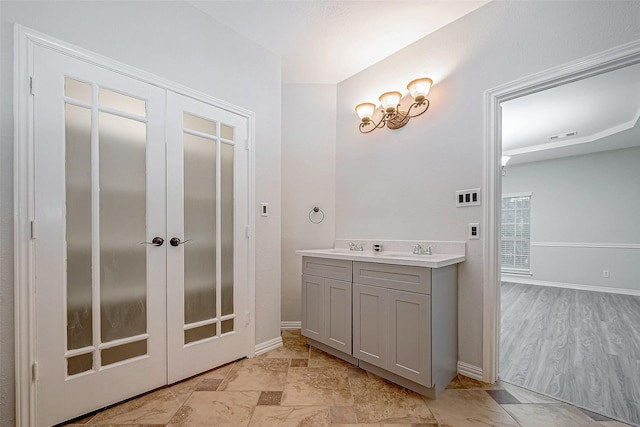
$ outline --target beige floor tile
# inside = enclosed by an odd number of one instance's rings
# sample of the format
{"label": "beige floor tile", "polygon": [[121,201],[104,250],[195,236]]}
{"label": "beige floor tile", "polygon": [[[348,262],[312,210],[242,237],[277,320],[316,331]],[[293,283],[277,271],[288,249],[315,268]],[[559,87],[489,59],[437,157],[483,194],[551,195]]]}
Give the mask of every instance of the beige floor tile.
{"label": "beige floor tile", "polygon": [[348,406],[353,405],[353,401],[347,375],[347,368],[321,367],[313,368],[290,368],[288,374],[281,403],[284,406]]}
{"label": "beige floor tile", "polygon": [[302,336],[299,330],[283,330],[281,334],[283,342],[283,346],[274,350],[270,351],[263,356],[266,358],[280,358],[303,359],[309,359],[309,348],[306,337]]}
{"label": "beige floor tile", "polygon": [[330,427],[329,416],[329,407],[294,407],[260,406],[255,409],[249,427],[300,427],[304,426],[315,427]]}
{"label": "beige floor tile", "polygon": [[332,424],[357,423],[357,420],[355,410],[353,406],[334,406],[330,408],[330,420]]}
{"label": "beige floor tile", "polygon": [[519,400],[522,403],[558,403],[558,401],[545,396],[525,389],[502,381],[501,386]]}
{"label": "beige floor tile", "polygon": [[247,359],[236,363],[218,388],[219,391],[283,391],[285,384],[290,361],[287,359],[274,359],[266,358],[256,359]]}
{"label": "beige floor tile", "polygon": [[260,392],[225,392],[195,391],[184,405],[175,415],[171,420],[167,427],[209,427],[213,426],[220,427],[245,427],[249,424],[255,405],[257,404]]}
{"label": "beige floor tile", "polygon": [[458,374],[451,382],[447,387],[447,389],[479,389],[483,390],[490,389],[502,389],[503,387],[500,382],[496,382],[495,384],[485,383],[481,381],[477,380]]}
{"label": "beige floor tile", "polygon": [[304,340],[306,343],[306,337],[303,336],[300,329],[291,329],[289,330],[282,330],[281,333],[283,340],[290,339],[295,339]]}
{"label": "beige floor tile", "polygon": [[497,427],[518,426],[518,423],[498,404],[485,391],[479,390],[447,389],[434,400],[426,399],[425,401],[439,423],[447,426],[464,427],[493,426]]}
{"label": "beige floor tile", "polygon": [[599,424],[575,407],[565,404],[531,404],[509,405],[503,405],[503,408],[507,411],[524,427],[598,427]]}
{"label": "beige floor tile", "polygon": [[436,420],[421,396],[417,394],[374,375],[369,375],[365,377],[359,376],[350,378],[351,389],[354,397],[357,421],[361,423],[384,423],[388,424],[434,423]]}
{"label": "beige floor tile", "polygon": [[232,369],[237,363],[242,363],[245,359],[241,359],[241,360],[234,362],[229,363],[212,370],[206,372],[196,377],[202,379],[224,379]]}
{"label": "beige floor tile", "polygon": [[353,368],[355,365],[342,360],[323,351],[313,347],[310,348],[308,367],[338,367]]}
{"label": "beige floor tile", "polygon": [[167,424],[183,403],[177,399],[175,394],[166,387],[157,391],[144,395],[140,397],[105,410],[97,414],[88,424],[89,425],[130,424],[128,425],[147,424]]}

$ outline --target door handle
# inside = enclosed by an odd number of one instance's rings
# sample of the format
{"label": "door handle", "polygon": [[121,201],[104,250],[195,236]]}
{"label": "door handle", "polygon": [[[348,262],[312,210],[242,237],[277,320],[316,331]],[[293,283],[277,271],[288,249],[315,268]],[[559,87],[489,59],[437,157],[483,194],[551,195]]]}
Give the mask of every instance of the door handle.
{"label": "door handle", "polygon": [[184,244],[192,240],[193,239],[189,239],[182,241],[180,240],[182,239],[175,237],[174,237],[170,239],[170,244],[175,247],[180,246],[178,245]]}
{"label": "door handle", "polygon": [[153,238],[151,242],[142,242],[139,244],[148,244],[158,246],[162,246],[164,242],[164,239],[161,237],[157,236]]}

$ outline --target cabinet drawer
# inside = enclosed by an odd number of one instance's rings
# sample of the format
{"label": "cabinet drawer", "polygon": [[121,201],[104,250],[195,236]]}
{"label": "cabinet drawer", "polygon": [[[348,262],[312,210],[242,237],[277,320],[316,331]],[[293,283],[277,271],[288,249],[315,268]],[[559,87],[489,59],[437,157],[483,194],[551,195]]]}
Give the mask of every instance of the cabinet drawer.
{"label": "cabinet drawer", "polygon": [[351,282],[352,280],[352,261],[333,259],[329,259],[313,257],[302,257],[302,272],[303,274],[329,278]]}
{"label": "cabinet drawer", "polygon": [[406,266],[386,264],[359,262],[353,262],[353,282],[358,283],[417,293],[427,294],[431,294],[431,269],[424,267]]}

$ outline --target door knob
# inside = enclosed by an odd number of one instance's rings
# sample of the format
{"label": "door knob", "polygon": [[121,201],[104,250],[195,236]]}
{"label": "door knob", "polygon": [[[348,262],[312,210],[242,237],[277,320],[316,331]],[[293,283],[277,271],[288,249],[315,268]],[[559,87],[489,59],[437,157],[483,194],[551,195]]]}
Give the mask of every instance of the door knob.
{"label": "door knob", "polygon": [[153,238],[151,242],[141,242],[141,244],[151,244],[157,246],[162,246],[164,242],[164,239],[161,237],[157,236]]}
{"label": "door knob", "polygon": [[190,239],[188,239],[184,241],[181,241],[180,238],[174,237],[170,239],[170,244],[175,247],[180,246],[178,245],[184,244],[192,240]]}

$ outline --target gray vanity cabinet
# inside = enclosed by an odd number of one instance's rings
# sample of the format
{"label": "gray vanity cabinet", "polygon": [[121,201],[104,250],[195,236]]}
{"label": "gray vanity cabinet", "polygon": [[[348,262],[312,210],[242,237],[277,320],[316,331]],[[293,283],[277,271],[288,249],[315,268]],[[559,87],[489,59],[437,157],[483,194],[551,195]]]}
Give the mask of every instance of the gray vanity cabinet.
{"label": "gray vanity cabinet", "polygon": [[361,367],[415,391],[433,398],[445,388],[457,372],[457,265],[433,269],[421,267],[361,262],[353,262],[353,356],[357,358]]}
{"label": "gray vanity cabinet", "polygon": [[307,257],[303,257],[302,278],[302,335],[346,354],[352,354],[352,290],[351,284],[352,272],[352,261]]}
{"label": "gray vanity cabinet", "polygon": [[423,385],[431,386],[431,305],[430,301],[431,281],[431,269],[418,267],[356,262],[354,266],[354,332],[353,355],[361,360]]}
{"label": "gray vanity cabinet", "polygon": [[457,373],[457,264],[433,268],[375,262],[367,262],[303,256],[302,274],[302,334],[308,338],[310,344],[384,378],[434,399],[445,388]]}

